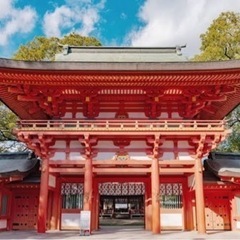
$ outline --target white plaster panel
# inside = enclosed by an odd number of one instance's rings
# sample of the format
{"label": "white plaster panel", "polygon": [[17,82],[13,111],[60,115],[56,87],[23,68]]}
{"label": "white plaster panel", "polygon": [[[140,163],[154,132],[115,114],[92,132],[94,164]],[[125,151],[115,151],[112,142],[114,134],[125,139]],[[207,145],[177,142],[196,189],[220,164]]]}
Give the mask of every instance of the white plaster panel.
{"label": "white plaster panel", "polygon": [[116,152],[109,152],[103,153],[105,152],[101,152],[99,153],[98,153],[96,157],[92,158],[95,160],[109,160],[113,159],[112,160],[114,159],[116,155],[115,156]]}
{"label": "white plaster panel", "polygon": [[236,228],[239,229],[240,229],[240,221],[237,221],[236,224]]}
{"label": "white plaster panel", "polygon": [[128,152],[129,155],[131,160],[151,160],[151,158],[144,152],[136,152],[138,153],[134,152]]}
{"label": "white plaster panel", "polygon": [[75,141],[74,140],[70,141],[70,148],[80,148],[78,149],[82,148],[83,148],[83,147],[79,141]]}
{"label": "white plaster panel", "polygon": [[178,147],[182,148],[186,148],[191,147],[188,142],[189,141],[178,141]]}
{"label": "white plaster panel", "polygon": [[194,158],[190,156],[188,152],[181,152],[178,154],[179,160],[194,160]]}
{"label": "white plaster panel", "polygon": [[173,148],[174,146],[174,145],[173,141],[164,141],[162,145],[160,147],[166,148],[164,147],[169,148]]}
{"label": "white plaster panel", "polygon": [[114,148],[118,149],[119,148],[115,146],[112,141],[98,141],[97,147],[100,148],[110,148],[110,149]]}
{"label": "white plaster panel", "polygon": [[164,152],[162,158],[160,159],[167,160],[173,160],[174,158],[174,153],[170,152]]}
{"label": "white plaster panel", "polygon": [[0,219],[0,229],[6,229],[7,227],[7,220],[5,219]]}
{"label": "white plaster panel", "polygon": [[58,141],[60,140],[56,141],[54,145],[51,147],[49,148],[64,148],[65,150],[66,146],[66,141]]}
{"label": "white plaster panel", "polygon": [[181,213],[161,213],[160,216],[161,216],[160,221],[162,226],[169,227],[182,227],[183,225],[183,221],[182,223],[183,218]]}
{"label": "white plaster panel", "polygon": [[50,158],[50,160],[66,160],[66,153],[64,152],[55,152],[53,156],[53,157]]}
{"label": "white plaster panel", "polygon": [[77,112],[75,117],[80,119],[85,118],[82,112],[78,112],[78,114]]}
{"label": "white plaster panel", "polygon": [[138,119],[148,119],[145,114],[144,112],[132,112],[128,113],[128,115],[129,118]]}
{"label": "white plaster panel", "polygon": [[49,175],[49,183],[48,183],[50,187],[51,187],[55,188],[56,186],[56,177],[52,175]]}
{"label": "white plaster panel", "polygon": [[193,188],[195,183],[194,184],[195,181],[194,174],[193,174],[189,176],[188,179],[188,186],[189,188]]}
{"label": "white plaster panel", "polygon": [[75,161],[78,160],[85,160],[85,158],[78,152],[71,152],[69,155],[69,159],[74,161],[75,159]]}
{"label": "white plaster panel", "polygon": [[149,146],[147,146],[146,141],[131,141],[130,145],[125,147],[125,149],[132,148],[139,148],[141,150],[143,148],[147,148],[148,147],[149,149]]}
{"label": "white plaster panel", "polygon": [[78,227],[79,229],[80,225],[80,213],[62,213],[61,224],[62,228],[66,228],[69,227],[73,228],[74,227]]}
{"label": "white plaster panel", "polygon": [[114,119],[116,115],[116,112],[100,112],[98,117],[96,118],[110,119]]}
{"label": "white plaster panel", "polygon": [[162,112],[159,118],[160,119],[168,119],[169,117],[168,118],[168,113],[166,112]]}
{"label": "white plaster panel", "polygon": [[72,119],[72,113],[70,112],[66,112],[64,116],[63,115],[62,119],[69,118],[67,119]]}
{"label": "white plaster panel", "polygon": [[181,118],[178,112],[173,112],[172,114],[172,118],[177,119],[182,119],[182,116]]}

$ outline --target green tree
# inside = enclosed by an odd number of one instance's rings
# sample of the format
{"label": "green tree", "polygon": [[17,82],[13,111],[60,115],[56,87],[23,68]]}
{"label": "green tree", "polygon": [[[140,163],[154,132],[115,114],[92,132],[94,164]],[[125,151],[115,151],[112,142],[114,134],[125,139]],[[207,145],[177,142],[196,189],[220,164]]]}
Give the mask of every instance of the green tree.
{"label": "green tree", "polygon": [[19,143],[15,136],[13,134],[13,130],[16,126],[17,118],[18,120],[17,116],[2,103],[0,101],[0,120],[1,118],[0,125],[0,152],[15,151],[24,150],[25,148],[25,146],[24,145]]}
{"label": "green tree", "polygon": [[201,53],[193,58],[194,61],[202,61],[223,60],[240,59],[240,14],[232,12],[224,12],[219,15],[219,17],[214,20],[205,33],[200,35],[201,41],[201,48],[200,46]]}
{"label": "green tree", "polygon": [[[93,37],[86,37],[75,33],[70,34],[61,38],[51,37],[49,38],[41,36],[35,38],[31,41],[25,45],[21,45],[15,54],[14,53],[13,59],[17,60],[38,61],[44,60],[48,60],[53,61],[56,53],[61,52],[61,48],[60,45],[64,45],[66,44],[76,46],[101,46],[100,41]],[[13,113],[0,101],[0,152],[25,150],[26,146],[19,142],[13,134],[13,130],[16,126],[17,116]]]}
{"label": "green tree", "polygon": [[21,45],[15,54],[14,53],[13,59],[18,60],[36,61],[47,60],[53,61],[54,59],[55,54],[61,52],[62,49],[61,49],[60,45],[64,45],[67,44],[73,46],[101,46],[101,45],[100,41],[93,37],[88,37],[82,36],[76,33],[72,33],[68,35],[67,35],[62,38],[52,37],[49,38],[41,36],[36,37],[31,41],[25,45]]}
{"label": "green tree", "polygon": [[216,150],[218,151],[229,152],[240,152],[240,105],[232,111],[226,118],[228,125],[232,132],[231,133],[228,138],[219,145]]}
{"label": "green tree", "polygon": [[[214,20],[205,33],[200,35],[201,41],[201,48],[200,46],[201,53],[193,58],[193,61],[210,61],[229,60],[240,59],[240,14],[232,12],[223,12]],[[231,128],[232,132],[228,138],[218,146],[217,151],[236,152],[240,152],[240,105],[232,111],[226,118],[229,127]]]}

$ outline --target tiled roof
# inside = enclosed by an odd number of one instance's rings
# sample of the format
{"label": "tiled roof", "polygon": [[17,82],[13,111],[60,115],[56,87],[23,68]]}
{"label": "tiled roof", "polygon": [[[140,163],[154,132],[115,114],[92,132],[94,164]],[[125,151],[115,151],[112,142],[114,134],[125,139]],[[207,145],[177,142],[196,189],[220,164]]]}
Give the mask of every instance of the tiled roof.
{"label": "tiled roof", "polygon": [[240,178],[240,154],[238,153],[224,153],[214,152],[216,153],[211,153],[208,159],[206,160],[205,161],[205,168],[209,170],[215,174],[217,176],[221,178],[222,177],[235,177]]}
{"label": "tiled roof", "polygon": [[1,153],[0,156],[0,177],[7,177],[13,175],[20,175],[24,174],[24,175],[32,170],[37,164],[39,160],[33,156],[28,152],[20,152],[16,153]]}
{"label": "tiled roof", "polygon": [[64,45],[62,53],[56,54],[55,61],[67,61],[90,62],[145,62],[143,63],[150,62],[176,62],[187,61],[187,58],[181,54],[181,46],[169,47],[155,47],[151,48],[151,47],[146,48],[134,47],[84,47],[72,46]]}

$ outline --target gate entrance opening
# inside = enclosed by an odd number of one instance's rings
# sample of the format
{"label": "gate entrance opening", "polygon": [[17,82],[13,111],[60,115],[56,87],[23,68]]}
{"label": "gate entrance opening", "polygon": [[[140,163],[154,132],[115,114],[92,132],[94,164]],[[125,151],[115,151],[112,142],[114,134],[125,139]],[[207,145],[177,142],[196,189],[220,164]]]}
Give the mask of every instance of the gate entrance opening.
{"label": "gate entrance opening", "polygon": [[100,225],[140,225],[144,226],[144,215],[145,211],[144,206],[144,201],[145,187],[144,183],[132,183],[126,182],[128,183],[103,183],[99,185],[100,197],[100,204],[99,221]]}

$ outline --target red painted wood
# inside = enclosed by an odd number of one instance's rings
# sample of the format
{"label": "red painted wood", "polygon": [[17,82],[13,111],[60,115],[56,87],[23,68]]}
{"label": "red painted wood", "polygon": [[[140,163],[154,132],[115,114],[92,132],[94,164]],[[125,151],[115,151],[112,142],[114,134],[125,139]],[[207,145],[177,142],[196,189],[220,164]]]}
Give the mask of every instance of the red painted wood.
{"label": "red painted wood", "polygon": [[152,198],[152,231],[155,235],[156,234],[160,233],[160,204],[159,197],[160,192],[159,173],[159,168],[157,159],[153,159],[152,162],[152,167],[151,180]]}
{"label": "red painted wood", "polygon": [[37,228],[37,215],[38,209],[39,191],[35,189],[30,189],[26,190],[20,189],[15,189],[14,191],[12,203],[12,224],[11,229],[14,230],[32,230]]}
{"label": "red painted wood", "polygon": [[203,171],[201,159],[196,159],[195,170],[195,188],[196,206],[196,212],[197,228],[198,232],[202,234],[206,233],[205,211],[205,209],[204,192],[203,187]]}
{"label": "red painted wood", "polygon": [[45,233],[46,231],[47,223],[47,219],[48,201],[48,187],[49,173],[48,158],[44,158],[42,164],[41,176],[40,193],[39,199],[38,214],[38,222],[37,229],[39,233]]}

